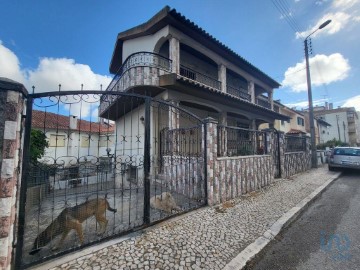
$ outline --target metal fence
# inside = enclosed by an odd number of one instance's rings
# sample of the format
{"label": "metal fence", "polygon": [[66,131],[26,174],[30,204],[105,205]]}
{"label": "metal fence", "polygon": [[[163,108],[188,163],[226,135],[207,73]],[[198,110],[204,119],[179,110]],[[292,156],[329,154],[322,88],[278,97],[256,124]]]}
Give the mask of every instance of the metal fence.
{"label": "metal fence", "polygon": [[305,136],[301,136],[285,135],[285,152],[293,152],[306,151],[306,146],[307,148],[306,142],[306,138]]}
{"label": "metal fence", "polygon": [[221,82],[214,78],[208,76],[190,68],[183,65],[180,65],[180,75],[181,75],[192,80],[196,81],[211,87],[220,90],[221,88]]}
{"label": "metal fence", "polygon": [[[202,121],[192,114],[169,103],[144,96],[119,92],[115,93],[117,102],[110,106],[116,107],[99,116],[93,117],[101,101],[107,102],[109,94],[97,91],[60,91],[29,95],[25,130],[23,176],[21,192],[16,266],[21,269],[70,252],[85,246],[144,227],[173,215],[203,206],[206,202],[205,185],[206,181],[203,146],[204,130]],[[32,129],[40,130],[45,135],[48,145],[42,158],[35,161],[31,159],[30,147],[35,140],[30,135]]]}
{"label": "metal fence", "polygon": [[218,126],[218,156],[224,157],[226,156],[230,157],[235,156],[260,155],[267,154],[266,139],[266,132],[241,128],[224,126]]}

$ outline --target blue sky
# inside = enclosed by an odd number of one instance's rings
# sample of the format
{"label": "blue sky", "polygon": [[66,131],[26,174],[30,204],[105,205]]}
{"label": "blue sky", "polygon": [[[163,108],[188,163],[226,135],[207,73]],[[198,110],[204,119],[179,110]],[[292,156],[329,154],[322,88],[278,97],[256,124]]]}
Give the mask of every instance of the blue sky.
{"label": "blue sky", "polygon": [[304,50],[303,39],[313,27],[318,27],[324,20],[333,19],[332,23],[312,36],[313,53],[310,60],[314,103],[322,105],[325,101],[333,102],[335,106],[356,106],[360,111],[360,48],[360,0],[265,0],[261,1],[217,0],[182,0],[162,1],[158,0],[106,1],[83,0],[39,1],[0,0],[2,15],[0,23],[0,76],[20,81],[30,90],[32,85],[36,85],[36,91],[56,91],[60,82],[63,89],[79,89],[82,82],[85,89],[98,89],[100,84],[107,85],[111,79],[108,69],[117,34],[146,21],[166,5],[174,8],[284,86],[275,90],[274,98],[290,106],[307,107],[306,83],[304,65]]}

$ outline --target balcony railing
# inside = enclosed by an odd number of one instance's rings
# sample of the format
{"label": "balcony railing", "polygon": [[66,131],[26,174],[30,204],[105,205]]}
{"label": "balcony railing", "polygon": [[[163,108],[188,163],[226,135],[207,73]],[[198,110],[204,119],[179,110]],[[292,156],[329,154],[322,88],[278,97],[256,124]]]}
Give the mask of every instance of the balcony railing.
{"label": "balcony railing", "polygon": [[199,72],[187,67],[180,65],[180,75],[185,77],[203,84],[216,89],[220,90],[221,88],[221,82],[213,78]]}
{"label": "balcony railing", "polygon": [[285,135],[285,152],[291,152],[306,151],[306,137],[295,136],[289,135]]}
{"label": "balcony railing", "polygon": [[125,72],[130,69],[134,67],[154,67],[165,71],[171,73],[172,69],[172,60],[169,59],[157,54],[149,52],[139,52],[131,55],[125,60],[122,66],[121,66],[106,90],[109,91],[113,91],[116,85],[122,77]]}
{"label": "balcony railing", "polygon": [[260,105],[261,106],[266,108],[271,109],[271,103],[267,101],[262,99],[256,98],[256,104]]}
{"label": "balcony railing", "polygon": [[234,127],[222,126],[218,126],[218,139],[217,143],[218,147],[218,157],[225,157],[253,155],[262,155],[267,154],[266,137],[266,132],[255,130],[246,129]]}
{"label": "balcony railing", "polygon": [[247,90],[246,90],[242,88],[238,88],[228,85],[227,86],[227,93],[242,99],[249,101],[251,101],[251,96],[252,95],[248,94]]}

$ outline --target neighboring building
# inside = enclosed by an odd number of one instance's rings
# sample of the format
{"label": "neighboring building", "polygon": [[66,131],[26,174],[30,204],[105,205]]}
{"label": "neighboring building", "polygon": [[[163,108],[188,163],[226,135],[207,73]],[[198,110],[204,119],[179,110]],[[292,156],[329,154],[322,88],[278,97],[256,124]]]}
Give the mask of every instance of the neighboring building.
{"label": "neighboring building", "polygon": [[47,164],[57,164],[66,167],[83,162],[96,162],[100,160],[93,160],[98,157],[106,160],[110,154],[114,153],[114,125],[103,123],[91,122],[84,120],[80,120],[75,116],[66,116],[48,112],[34,110],[32,114],[32,128],[38,129],[44,131],[48,140],[49,146],[45,151],[45,155],[40,161]]}
{"label": "neighboring building", "polygon": [[[322,144],[326,142],[327,140],[326,134],[330,133],[329,132],[329,128],[332,126],[329,123],[319,117],[314,117],[315,136],[315,140],[316,144]],[[300,112],[304,115],[305,121],[305,128],[306,132],[310,135],[310,130],[309,115],[308,111],[302,111]]]}
{"label": "neighboring building", "polygon": [[348,144],[352,146],[360,145],[360,129],[359,114],[354,107],[346,108],[329,109],[325,107],[323,110],[318,109],[314,111],[314,116],[319,119],[324,121],[331,125],[327,128],[321,130],[321,139],[324,143],[335,138],[336,139]]}
{"label": "neighboring building", "polygon": [[[280,103],[280,101],[274,101],[274,111],[275,111],[290,118],[287,120],[276,120],[274,124],[274,128],[286,134],[295,135],[306,135],[305,122],[305,117],[303,113],[295,110],[286,106],[285,105]],[[262,124],[260,128],[262,129],[267,128],[269,128],[269,124]]]}

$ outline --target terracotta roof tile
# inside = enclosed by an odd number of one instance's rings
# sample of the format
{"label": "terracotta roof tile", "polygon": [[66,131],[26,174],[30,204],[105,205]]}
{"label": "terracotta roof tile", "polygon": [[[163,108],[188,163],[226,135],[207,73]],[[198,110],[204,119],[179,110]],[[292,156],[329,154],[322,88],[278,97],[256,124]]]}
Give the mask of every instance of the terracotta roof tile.
{"label": "terracotta roof tile", "polygon": [[[70,120],[71,116],[67,116],[48,112],[33,110],[32,115],[32,127],[43,129],[50,129],[69,130]],[[86,121],[87,120],[81,120],[77,119],[77,129],[71,129],[84,132],[91,132],[98,133],[96,132],[105,133],[113,133],[115,129],[115,125],[110,125],[102,123]]]}

